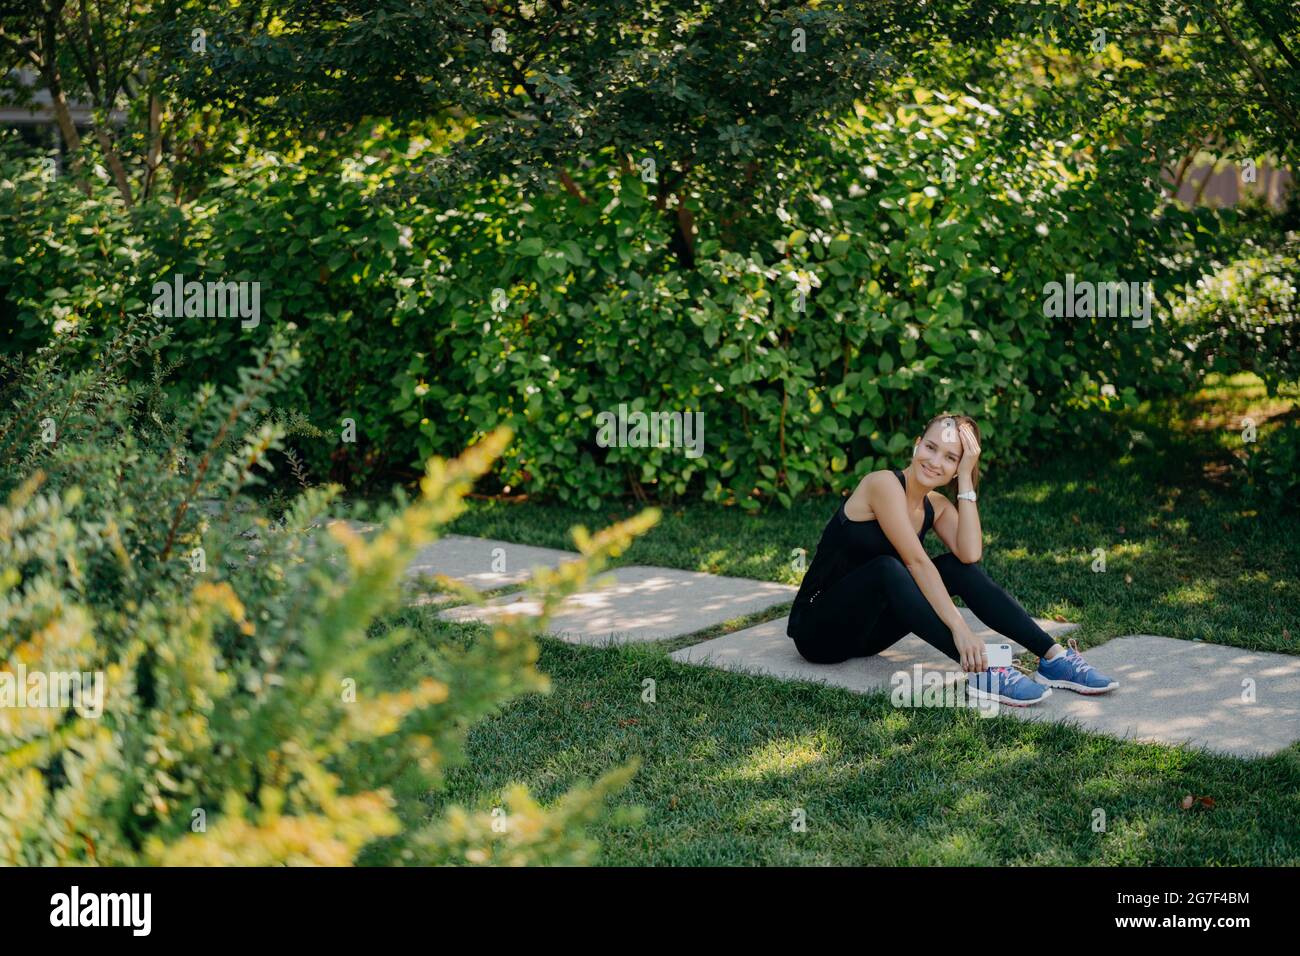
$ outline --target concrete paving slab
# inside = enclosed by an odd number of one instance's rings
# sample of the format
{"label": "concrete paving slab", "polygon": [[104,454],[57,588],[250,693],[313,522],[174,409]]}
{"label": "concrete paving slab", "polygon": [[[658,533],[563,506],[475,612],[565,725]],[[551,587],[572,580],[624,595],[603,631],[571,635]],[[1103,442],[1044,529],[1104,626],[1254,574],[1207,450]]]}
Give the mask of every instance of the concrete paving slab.
{"label": "concrete paving slab", "polygon": [[[1086,651],[1088,661],[1121,685],[1107,694],[1089,697],[1058,688],[1045,701],[1030,707],[999,707],[998,713],[1022,719],[1057,722],[1123,739],[1189,747],[1247,758],[1273,754],[1300,740],[1300,656],[1242,650],[1228,646],[1149,635],[1119,637]],[[880,654],[835,665],[812,664],[802,659],[785,632],[785,617],[673,652],[672,659],[745,673],[818,682],[860,693],[893,690],[895,673],[942,672],[945,686],[961,681],[953,661],[911,634]],[[986,640],[1001,639],[961,608],[974,633]],[[1037,620],[1053,636],[1059,638],[1078,625]]]}
{"label": "concrete paving slab", "polygon": [[1134,635],[1114,639],[1085,652],[1090,664],[1119,682],[1117,690],[1092,698],[1057,689],[1049,699],[1031,708],[1001,708],[1025,719],[1077,723],[1081,729],[1129,739],[1190,747],[1247,758],[1274,754],[1300,740],[1300,656],[1247,650],[1229,646],[1150,635]]}
{"label": "concrete paving slab", "polygon": [[407,568],[406,576],[445,574],[456,580],[483,590],[521,583],[529,578],[534,567],[543,566],[553,569],[566,561],[577,559],[581,556],[578,552],[526,545],[504,541],[449,534],[423,548]]}
{"label": "concrete paving slab", "polygon": [[[420,550],[405,571],[402,602],[411,606],[440,605],[455,600],[455,595],[428,591],[420,582],[422,576],[446,575],[481,591],[521,584],[531,576],[533,568],[540,566],[554,569],[564,562],[581,557],[578,552],[526,545],[498,540],[450,534],[442,537]],[[371,524],[364,531],[376,531],[377,525]]]}
{"label": "concrete paving slab", "polygon": [[[723,622],[793,600],[798,589],[790,585],[656,567],[630,566],[603,573],[613,577],[615,584],[571,594],[551,621],[549,635],[571,643],[592,645],[658,641],[693,633]],[[489,602],[484,608],[466,606],[444,610],[438,617],[448,620],[492,622],[504,614],[539,614],[539,603],[532,595],[508,595]]]}
{"label": "concrete paving slab", "polygon": [[[443,574],[481,590],[486,590],[517,585],[529,578],[534,567],[545,566],[552,569],[564,562],[581,557],[578,552],[518,544],[499,540],[448,534],[420,550],[407,568],[403,585],[403,603],[412,606],[444,604],[454,599],[453,595],[431,592],[422,586],[419,579],[423,575]],[[324,519],[321,524],[339,520],[355,531],[369,537],[379,530],[380,524],[347,519]],[[325,534],[324,527],[313,528],[313,534]]]}
{"label": "concrete paving slab", "polygon": [[[952,660],[914,634],[909,634],[877,655],[853,659],[836,665],[813,664],[801,657],[786,632],[788,616],[675,651],[670,657],[681,662],[704,664],[724,669],[790,679],[817,681],[861,693],[890,690],[892,674],[921,665],[922,671],[955,672],[960,670]],[[988,642],[1005,641],[1011,644],[1013,653],[1028,653],[1022,646],[993,632],[967,608],[959,607],[959,611],[975,636]],[[1034,619],[1047,633],[1058,638],[1077,628],[1077,624]],[[950,684],[960,680],[960,674],[949,673],[944,683]]]}
{"label": "concrete paving slab", "polygon": [[[579,553],[459,535],[447,535],[420,550],[407,568],[402,586],[402,603],[410,606],[439,605],[455,600],[453,595],[430,591],[420,580],[421,576],[442,573],[482,590],[488,590],[520,584],[529,577],[534,566],[542,565],[553,568],[565,561],[579,557]],[[306,552],[310,554],[319,547],[326,533],[325,526],[337,520],[366,537],[372,536],[381,527],[377,523],[324,517],[308,529]],[[242,535],[244,548],[251,562],[262,549],[261,533],[256,525],[251,525]],[[219,503],[201,502],[202,506],[211,513],[219,511]],[[327,559],[331,564],[342,565],[341,557],[333,556]]]}
{"label": "concrete paving slab", "polygon": [[[578,552],[519,544],[505,541],[452,534],[447,534],[419,551],[406,570],[406,577],[417,579],[421,576],[443,574],[482,590],[520,584],[530,576],[533,568],[540,565],[553,569],[565,561],[580,557]],[[339,519],[353,530],[368,536],[379,530],[378,523]]]}

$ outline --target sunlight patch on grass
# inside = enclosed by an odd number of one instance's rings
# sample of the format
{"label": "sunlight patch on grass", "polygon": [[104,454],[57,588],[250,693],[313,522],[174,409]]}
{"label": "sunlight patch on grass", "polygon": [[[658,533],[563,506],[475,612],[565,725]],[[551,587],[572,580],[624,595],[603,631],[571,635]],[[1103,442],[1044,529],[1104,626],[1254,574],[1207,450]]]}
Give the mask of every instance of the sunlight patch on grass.
{"label": "sunlight patch on grass", "polygon": [[986,862],[985,853],[980,841],[975,835],[963,830],[950,833],[934,844],[933,851],[935,862],[941,865],[979,865]]}
{"label": "sunlight patch on grass", "polygon": [[1256,569],[1243,571],[1234,578],[1234,583],[1241,584],[1267,584],[1273,580],[1273,575],[1263,570]]}
{"label": "sunlight patch on grass", "polygon": [[1037,745],[1028,741],[1021,742],[1017,745],[1009,741],[999,742],[997,748],[986,751],[986,758],[981,765],[981,773],[995,771],[999,768],[1024,761],[1032,761],[1039,758],[1040,752]]}
{"label": "sunlight patch on grass", "polygon": [[1113,558],[1138,559],[1155,550],[1156,543],[1148,539],[1124,541],[1106,547],[1108,560]]}
{"label": "sunlight patch on grass", "polygon": [[1161,596],[1160,603],[1167,606],[1181,607],[1211,604],[1215,599],[1214,589],[1206,582],[1199,581],[1171,589]]}
{"label": "sunlight patch on grass", "polygon": [[730,772],[721,775],[719,779],[744,780],[766,780],[790,775],[794,772],[824,761],[827,755],[821,741],[813,734],[805,734],[792,738],[786,737],[771,741],[750,753],[744,761],[731,768]]}
{"label": "sunlight patch on grass", "polygon": [[1026,485],[1011,491],[1004,491],[1001,496],[1005,501],[1010,502],[1037,504],[1041,504],[1049,500],[1051,496],[1057,492],[1057,487],[1046,484],[1040,484],[1031,486]]}
{"label": "sunlight patch on grass", "polygon": [[954,804],[953,811],[959,813],[976,813],[989,809],[991,798],[986,791],[977,789],[964,792]]}
{"label": "sunlight patch on grass", "polygon": [[894,737],[908,729],[911,723],[910,716],[901,710],[894,710],[878,720],[875,725],[881,732],[890,737]]}
{"label": "sunlight patch on grass", "polygon": [[705,552],[700,558],[697,569],[704,573],[712,573],[713,568],[726,566],[733,556],[728,549],[718,548]]}

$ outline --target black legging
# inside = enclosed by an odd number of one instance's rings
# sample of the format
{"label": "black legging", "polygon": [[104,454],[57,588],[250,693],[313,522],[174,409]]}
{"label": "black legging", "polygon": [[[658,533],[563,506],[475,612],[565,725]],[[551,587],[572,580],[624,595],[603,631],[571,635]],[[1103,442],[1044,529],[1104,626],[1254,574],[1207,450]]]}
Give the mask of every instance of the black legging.
{"label": "black legging", "polygon": [[[795,646],[803,657],[813,663],[838,663],[850,658],[876,654],[913,632],[960,664],[960,656],[948,626],[943,623],[904,564],[897,558],[887,554],[869,561],[817,595],[804,612]],[[1036,624],[1015,598],[990,578],[979,563],[965,564],[950,552],[932,558],[949,593],[962,597],[968,608],[992,630],[1015,641],[1042,658],[1055,641]]]}

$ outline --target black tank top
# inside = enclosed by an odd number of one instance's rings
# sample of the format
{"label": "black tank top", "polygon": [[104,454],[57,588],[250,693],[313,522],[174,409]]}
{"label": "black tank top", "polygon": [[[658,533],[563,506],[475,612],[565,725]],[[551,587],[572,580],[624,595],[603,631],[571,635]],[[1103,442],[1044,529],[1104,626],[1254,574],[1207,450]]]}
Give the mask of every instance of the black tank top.
{"label": "black tank top", "polygon": [[[881,555],[900,557],[876,519],[857,521],[847,518],[844,498],[825,527],[811,564],[805,573],[794,601],[787,630],[788,636],[794,636],[797,623],[820,591],[830,587],[856,568]],[[933,507],[927,495],[924,501],[925,518],[918,537],[923,541],[934,520]],[[892,470],[906,491],[906,478],[901,469]]]}

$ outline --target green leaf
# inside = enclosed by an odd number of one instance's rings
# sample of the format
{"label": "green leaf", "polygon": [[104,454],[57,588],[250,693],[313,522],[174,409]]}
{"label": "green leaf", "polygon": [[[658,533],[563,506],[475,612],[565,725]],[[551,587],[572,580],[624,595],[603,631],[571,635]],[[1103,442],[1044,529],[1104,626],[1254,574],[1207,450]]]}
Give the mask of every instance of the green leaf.
{"label": "green leaf", "polygon": [[934,352],[940,355],[948,355],[956,350],[951,337],[951,334],[943,330],[932,326],[927,328],[923,334],[924,339]]}

